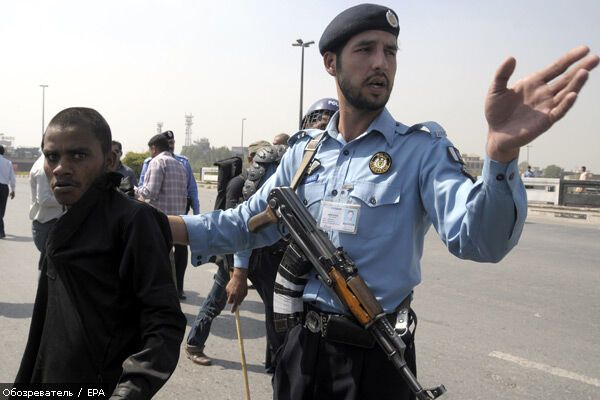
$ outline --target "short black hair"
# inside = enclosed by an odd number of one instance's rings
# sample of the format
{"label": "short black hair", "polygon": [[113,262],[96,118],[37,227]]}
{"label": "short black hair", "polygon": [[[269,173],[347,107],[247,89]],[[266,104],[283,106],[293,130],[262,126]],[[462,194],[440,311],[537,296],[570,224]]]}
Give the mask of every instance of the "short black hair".
{"label": "short black hair", "polygon": [[107,154],[111,152],[111,145],[112,137],[110,127],[102,115],[94,109],[82,107],[73,107],[62,110],[54,116],[47,127],[55,126],[68,127],[75,126],[90,132],[100,142],[103,154]]}
{"label": "short black hair", "polygon": [[2,145],[0,145],[0,155],[3,155],[5,152],[4,146]]}
{"label": "short black hair", "polygon": [[168,151],[170,150],[169,143],[167,137],[161,134],[157,134],[150,139],[148,143],[149,147],[153,146],[155,147],[162,152],[164,151]]}
{"label": "short black hair", "polygon": [[120,142],[115,140],[112,140],[112,145],[114,145],[118,146],[119,151],[122,151],[122,146]]}

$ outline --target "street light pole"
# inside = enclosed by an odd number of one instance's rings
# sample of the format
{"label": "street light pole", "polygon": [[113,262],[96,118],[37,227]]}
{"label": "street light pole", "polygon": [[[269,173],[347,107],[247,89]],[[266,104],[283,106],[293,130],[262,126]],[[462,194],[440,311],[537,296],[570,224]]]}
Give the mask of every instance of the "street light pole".
{"label": "street light pole", "polygon": [[314,41],[305,42],[301,39],[296,39],[296,43],[292,43],[292,47],[293,46],[301,47],[302,51],[301,52],[301,71],[300,94],[299,117],[299,128],[302,124],[303,110],[303,81],[304,59],[304,49],[314,43]]}
{"label": "street light pole", "polygon": [[528,167],[530,165],[529,160],[529,151],[530,147],[534,147],[531,145],[526,145],[527,153],[527,163]]}
{"label": "street light pole", "polygon": [[242,159],[244,156],[244,145],[243,147],[244,139],[244,122],[246,119],[247,118],[242,118],[241,123],[242,121],[241,130],[241,149]]}
{"label": "street light pole", "polygon": [[42,135],[44,134],[45,128],[45,88],[49,86],[47,85],[42,85],[38,85],[42,88]]}

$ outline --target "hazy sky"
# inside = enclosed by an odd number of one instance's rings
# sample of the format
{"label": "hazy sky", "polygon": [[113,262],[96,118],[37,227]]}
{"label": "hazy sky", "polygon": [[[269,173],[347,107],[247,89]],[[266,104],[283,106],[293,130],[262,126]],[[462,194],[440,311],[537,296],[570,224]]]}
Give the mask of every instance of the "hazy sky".
{"label": "hazy sky", "polygon": [[[41,138],[42,84],[46,84],[46,124],[58,111],[71,106],[95,107],[110,123],[114,138],[123,142],[124,150],[145,151],[148,139],[155,133],[158,120],[175,132],[178,150],[184,142],[185,113],[194,114],[193,139],[208,138],[213,146],[241,144],[241,119],[245,116],[244,143],[296,130],[298,121],[300,64],[300,48],[290,46],[298,38],[317,41],[328,22],[341,11],[359,1],[196,1],[178,0],[30,1],[3,1],[0,6],[0,132],[16,137],[16,146],[37,146]],[[483,155],[487,127],[483,114],[484,95],[497,67],[509,54],[517,57],[517,68],[513,81],[546,65],[577,44],[586,44],[596,53],[600,52],[600,0],[527,0],[477,1],[408,0],[385,3],[398,13],[401,27],[395,88],[388,106],[395,118],[408,125],[432,119],[442,124],[457,147],[463,152]],[[530,147],[530,163],[536,167],[557,164],[567,169],[585,165],[593,172],[600,173],[600,109],[600,71],[595,71],[570,114]],[[336,96],[335,83],[324,71],[317,45],[305,50],[304,110],[316,99]],[[520,159],[525,161],[527,152],[523,148]]]}

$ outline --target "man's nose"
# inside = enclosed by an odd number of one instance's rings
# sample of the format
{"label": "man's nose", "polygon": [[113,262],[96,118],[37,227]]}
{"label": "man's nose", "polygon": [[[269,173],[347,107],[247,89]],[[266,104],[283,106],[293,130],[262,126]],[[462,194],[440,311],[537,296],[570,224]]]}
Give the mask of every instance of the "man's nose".
{"label": "man's nose", "polygon": [[59,176],[72,173],[72,163],[66,158],[61,158],[56,164],[52,170],[52,174],[58,176]]}
{"label": "man's nose", "polygon": [[385,70],[387,69],[389,65],[389,61],[386,54],[385,49],[383,46],[377,46],[377,49],[373,52],[372,61],[372,65],[373,69],[380,70]]}

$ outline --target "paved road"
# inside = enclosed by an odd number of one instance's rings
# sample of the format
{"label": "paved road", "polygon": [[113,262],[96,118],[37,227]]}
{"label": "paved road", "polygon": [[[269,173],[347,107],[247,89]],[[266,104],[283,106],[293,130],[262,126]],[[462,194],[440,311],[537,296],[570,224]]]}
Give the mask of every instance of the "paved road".
{"label": "paved road", "polygon": [[[414,306],[420,318],[416,337],[419,363],[419,377],[424,386],[444,383],[449,391],[443,399],[479,400],[536,399],[600,400],[600,394],[600,241],[600,227],[596,225],[539,218],[529,218],[519,246],[499,265],[481,264],[459,260],[449,255],[433,231],[428,234],[423,265],[423,283],[416,289]],[[0,343],[0,382],[12,381],[25,344],[35,290],[37,252],[32,242],[27,214],[29,198],[26,180],[19,177],[16,200],[9,201],[6,219],[8,239],[0,241],[0,324],[2,335]],[[238,349],[235,337],[235,321],[228,311],[215,321],[206,351],[216,359],[212,367],[196,366],[182,356],[174,375],[158,395],[158,399],[243,399],[243,392]],[[253,399],[270,399],[270,376],[263,372],[264,336],[262,303],[252,290],[241,312]],[[189,267],[185,285],[188,298],[181,306],[191,323],[211,284],[215,266],[209,264],[195,268]],[[214,203],[215,192],[201,188],[201,203],[205,212]]]}

